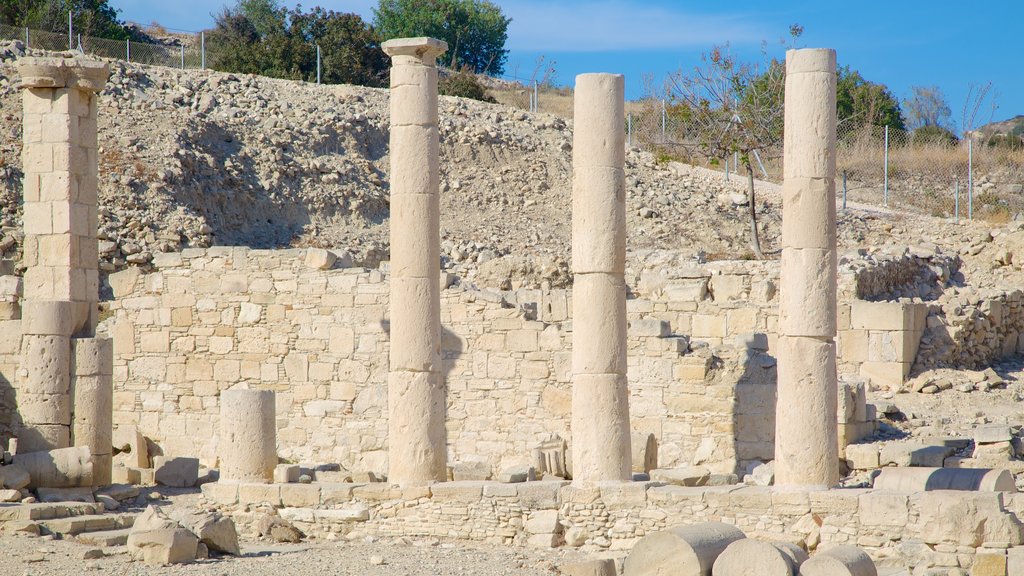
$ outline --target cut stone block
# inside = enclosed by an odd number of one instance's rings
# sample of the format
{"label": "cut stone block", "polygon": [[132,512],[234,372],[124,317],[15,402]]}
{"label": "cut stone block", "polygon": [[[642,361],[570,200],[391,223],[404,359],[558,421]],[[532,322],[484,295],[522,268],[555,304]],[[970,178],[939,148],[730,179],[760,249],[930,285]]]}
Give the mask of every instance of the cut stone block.
{"label": "cut stone block", "polygon": [[198,480],[199,462],[198,458],[180,457],[172,457],[156,456],[154,460],[154,479],[159,484],[174,487],[188,487],[195,486]]}

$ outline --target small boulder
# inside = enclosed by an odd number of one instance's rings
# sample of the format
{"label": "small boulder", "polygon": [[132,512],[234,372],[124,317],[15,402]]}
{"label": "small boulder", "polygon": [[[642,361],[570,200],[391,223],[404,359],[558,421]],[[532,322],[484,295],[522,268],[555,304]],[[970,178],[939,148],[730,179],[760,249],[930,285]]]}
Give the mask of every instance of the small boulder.
{"label": "small boulder", "polygon": [[171,517],[192,531],[209,550],[232,555],[241,555],[236,527],[233,519],[218,512],[202,511],[185,511],[176,511]]}
{"label": "small boulder", "polygon": [[12,464],[0,467],[0,482],[4,488],[9,489],[19,490],[28,486],[31,481],[29,473],[23,468],[17,465]]}
{"label": "small boulder", "polygon": [[773,462],[768,462],[757,466],[752,470],[751,474],[747,475],[745,479],[745,483],[756,486],[770,486],[774,484],[774,466]]}
{"label": "small boulder", "polygon": [[158,506],[150,506],[137,517],[130,531],[127,542],[127,549],[132,558],[143,561],[150,566],[191,562],[196,559],[199,540],[193,533],[170,518]]}
{"label": "small boulder", "polygon": [[652,481],[661,482],[666,484],[691,487],[703,486],[707,484],[711,476],[710,470],[701,466],[691,466],[671,469],[655,469],[650,471],[650,477]]}
{"label": "small boulder", "polygon": [[158,484],[174,487],[191,487],[197,484],[199,472],[199,462],[198,458],[180,457],[174,457],[168,458],[159,456],[154,459],[155,479]]}

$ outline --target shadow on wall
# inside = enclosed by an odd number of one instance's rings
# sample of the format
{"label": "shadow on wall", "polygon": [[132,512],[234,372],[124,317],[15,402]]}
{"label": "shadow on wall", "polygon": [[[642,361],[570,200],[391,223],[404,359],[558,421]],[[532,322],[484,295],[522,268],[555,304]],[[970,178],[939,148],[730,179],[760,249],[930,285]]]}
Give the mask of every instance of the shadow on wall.
{"label": "shadow on wall", "polygon": [[735,402],[733,415],[734,433],[734,445],[736,457],[736,474],[741,475],[746,472],[745,468],[753,463],[766,462],[774,459],[774,451],[777,393],[777,363],[775,357],[767,353],[767,337],[763,334],[754,334],[744,354],[742,372],[735,384]]}

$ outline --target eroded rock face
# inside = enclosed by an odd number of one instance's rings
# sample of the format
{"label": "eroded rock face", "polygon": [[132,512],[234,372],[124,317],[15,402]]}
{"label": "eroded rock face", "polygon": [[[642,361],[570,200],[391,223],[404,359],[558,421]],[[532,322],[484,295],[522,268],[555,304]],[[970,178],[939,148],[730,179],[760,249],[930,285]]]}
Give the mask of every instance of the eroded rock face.
{"label": "eroded rock face", "polygon": [[943,543],[978,547],[984,542],[1005,542],[1011,545],[1019,545],[1022,541],[1022,524],[1014,514],[1006,510],[1002,493],[983,493],[971,494],[957,493],[957,497],[951,498],[949,493],[941,491],[923,493],[919,500],[921,539],[930,545]]}

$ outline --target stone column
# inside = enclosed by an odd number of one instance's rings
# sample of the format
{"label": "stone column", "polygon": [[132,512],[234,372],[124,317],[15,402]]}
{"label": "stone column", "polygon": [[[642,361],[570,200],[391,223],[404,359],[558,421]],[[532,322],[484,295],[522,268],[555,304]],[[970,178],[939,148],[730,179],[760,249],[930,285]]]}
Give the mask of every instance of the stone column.
{"label": "stone column", "polygon": [[787,51],[785,98],[784,169],[781,277],[778,349],[778,382],[775,450],[775,483],[780,486],[826,489],[838,482],[836,347],[836,218],[835,195],[836,90],[836,54],[832,49],[802,49]]}
{"label": "stone column", "polygon": [[[74,403],[71,375],[77,374],[72,356],[71,336],[93,337],[97,320],[98,285],[97,206],[98,180],[97,139],[97,93],[104,88],[109,72],[104,62],[59,57],[55,58],[25,58],[17,62],[23,90],[24,250],[25,273],[24,282],[22,359],[16,384],[21,426],[17,433],[19,449],[24,452],[69,447],[72,442]],[[109,369],[106,374],[80,374],[98,380],[82,387],[84,413],[98,426],[102,424],[104,407],[109,405],[111,375]],[[106,417],[107,432],[83,433],[109,469],[110,416]]]}
{"label": "stone column", "polygon": [[254,390],[237,389],[220,392],[220,442],[219,446],[220,470],[220,482],[272,482],[275,468],[278,462],[276,447],[276,405],[274,392],[267,390]]}
{"label": "stone column", "polygon": [[72,338],[71,343],[72,368],[71,372],[72,422],[72,444],[77,447],[84,446],[89,448],[92,458],[94,485],[102,486],[111,484],[112,465],[113,407],[112,372],[113,368],[113,351],[112,340],[105,338]]}
{"label": "stone column", "polygon": [[32,452],[71,447],[71,428],[72,401],[70,377],[72,364],[70,338],[73,322],[73,310],[71,302],[27,300],[23,302],[21,355],[20,364],[16,379],[16,398],[20,423],[16,433],[19,452]]}
{"label": "stone column", "polygon": [[441,360],[439,200],[439,150],[436,58],[448,48],[445,42],[430,38],[391,39],[381,46],[391,58],[390,205],[391,231],[389,416],[389,482],[402,485],[425,484],[446,479],[445,386]]}
{"label": "stone column", "polygon": [[70,58],[25,58],[17,62],[23,90],[24,246],[25,265],[24,300],[67,301],[73,304],[73,333],[92,336],[97,320],[98,283],[97,205],[98,179],[97,140],[97,93],[103,89],[109,73],[106,63]]}
{"label": "stone column", "polygon": [[572,414],[571,418],[573,477],[575,482],[627,481],[631,479],[631,445],[626,370],[626,290],[624,280],[625,254],[625,190],[624,77],[612,74],[585,74],[577,76],[574,100],[574,132],[572,217],[573,315],[572,355]]}

